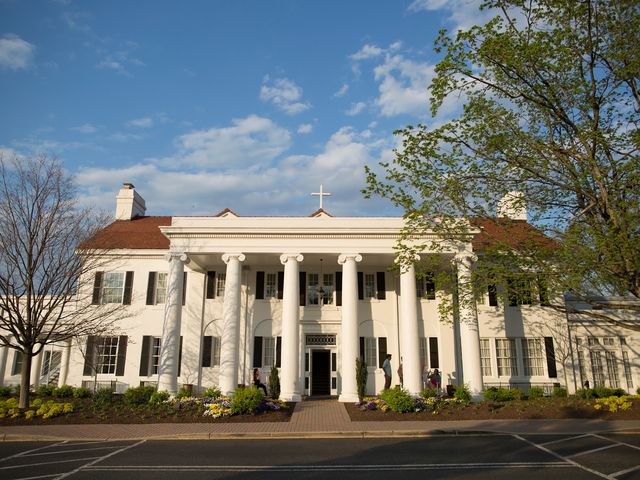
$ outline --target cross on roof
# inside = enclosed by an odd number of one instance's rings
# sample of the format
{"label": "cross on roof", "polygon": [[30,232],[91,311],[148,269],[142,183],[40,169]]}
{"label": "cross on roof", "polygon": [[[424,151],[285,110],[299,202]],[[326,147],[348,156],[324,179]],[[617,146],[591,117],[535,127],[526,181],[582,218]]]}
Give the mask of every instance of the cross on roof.
{"label": "cross on roof", "polygon": [[320,184],[320,191],[318,192],[312,192],[311,195],[314,196],[319,196],[320,202],[319,208],[322,209],[323,209],[323,197],[326,196],[331,196],[331,193],[327,193],[323,192],[323,186],[324,185]]}

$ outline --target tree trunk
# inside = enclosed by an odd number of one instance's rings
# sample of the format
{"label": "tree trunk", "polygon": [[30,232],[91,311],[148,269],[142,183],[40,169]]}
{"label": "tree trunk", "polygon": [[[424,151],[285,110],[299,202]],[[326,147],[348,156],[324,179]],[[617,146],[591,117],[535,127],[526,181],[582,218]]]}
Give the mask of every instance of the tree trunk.
{"label": "tree trunk", "polygon": [[23,352],[21,378],[20,388],[19,407],[20,411],[24,411],[28,408],[29,404],[31,368],[33,356],[31,351],[27,352]]}

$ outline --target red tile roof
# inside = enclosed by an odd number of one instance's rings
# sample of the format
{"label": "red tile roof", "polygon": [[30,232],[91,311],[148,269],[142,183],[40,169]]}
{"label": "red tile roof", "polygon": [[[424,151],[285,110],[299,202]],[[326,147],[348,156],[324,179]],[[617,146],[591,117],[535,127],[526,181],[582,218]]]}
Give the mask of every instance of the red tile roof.
{"label": "red tile roof", "polygon": [[471,225],[478,228],[482,231],[475,236],[472,242],[473,250],[477,252],[485,250],[497,244],[503,244],[516,250],[525,251],[530,248],[535,247],[545,247],[551,249],[558,247],[556,242],[544,234],[537,228],[523,220],[515,220],[504,218],[497,218],[479,217],[471,219]]}
{"label": "red tile roof", "polygon": [[171,225],[172,220],[172,216],[147,216],[145,217],[137,217],[131,220],[117,220],[106,227],[84,244],[90,248],[107,249],[162,249],[167,250],[169,247],[169,239],[162,234],[159,227]]}

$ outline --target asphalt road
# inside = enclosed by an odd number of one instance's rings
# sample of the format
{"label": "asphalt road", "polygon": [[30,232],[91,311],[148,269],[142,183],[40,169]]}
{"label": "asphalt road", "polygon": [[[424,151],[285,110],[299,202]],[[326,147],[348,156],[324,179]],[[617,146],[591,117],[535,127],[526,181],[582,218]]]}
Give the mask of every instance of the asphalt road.
{"label": "asphalt road", "polygon": [[486,435],[437,436],[417,439],[347,439],[183,441],[45,442],[0,442],[0,476],[1,480],[34,479],[147,479],[159,480],[179,478],[198,479],[286,479],[348,478],[357,480],[396,479],[484,478],[512,480],[517,476],[518,480],[539,479],[543,476],[545,480],[605,478],[621,480],[640,479],[640,434],[590,434],[584,435]]}

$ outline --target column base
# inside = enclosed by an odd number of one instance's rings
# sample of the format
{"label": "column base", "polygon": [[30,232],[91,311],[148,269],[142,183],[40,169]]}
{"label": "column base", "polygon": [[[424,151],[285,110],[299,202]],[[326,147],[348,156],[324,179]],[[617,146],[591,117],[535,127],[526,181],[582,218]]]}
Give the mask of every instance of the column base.
{"label": "column base", "polygon": [[353,394],[345,393],[339,396],[338,400],[339,402],[348,403],[355,403],[359,402],[359,398],[357,394]]}
{"label": "column base", "polygon": [[287,394],[289,393],[281,393],[280,395],[280,399],[287,402],[301,402],[301,397],[299,394],[293,393]]}
{"label": "column base", "polygon": [[164,391],[168,392],[171,396],[175,396],[178,390],[177,386],[177,382],[174,382],[169,379],[164,378],[160,378],[158,382],[157,389],[159,391]]}

